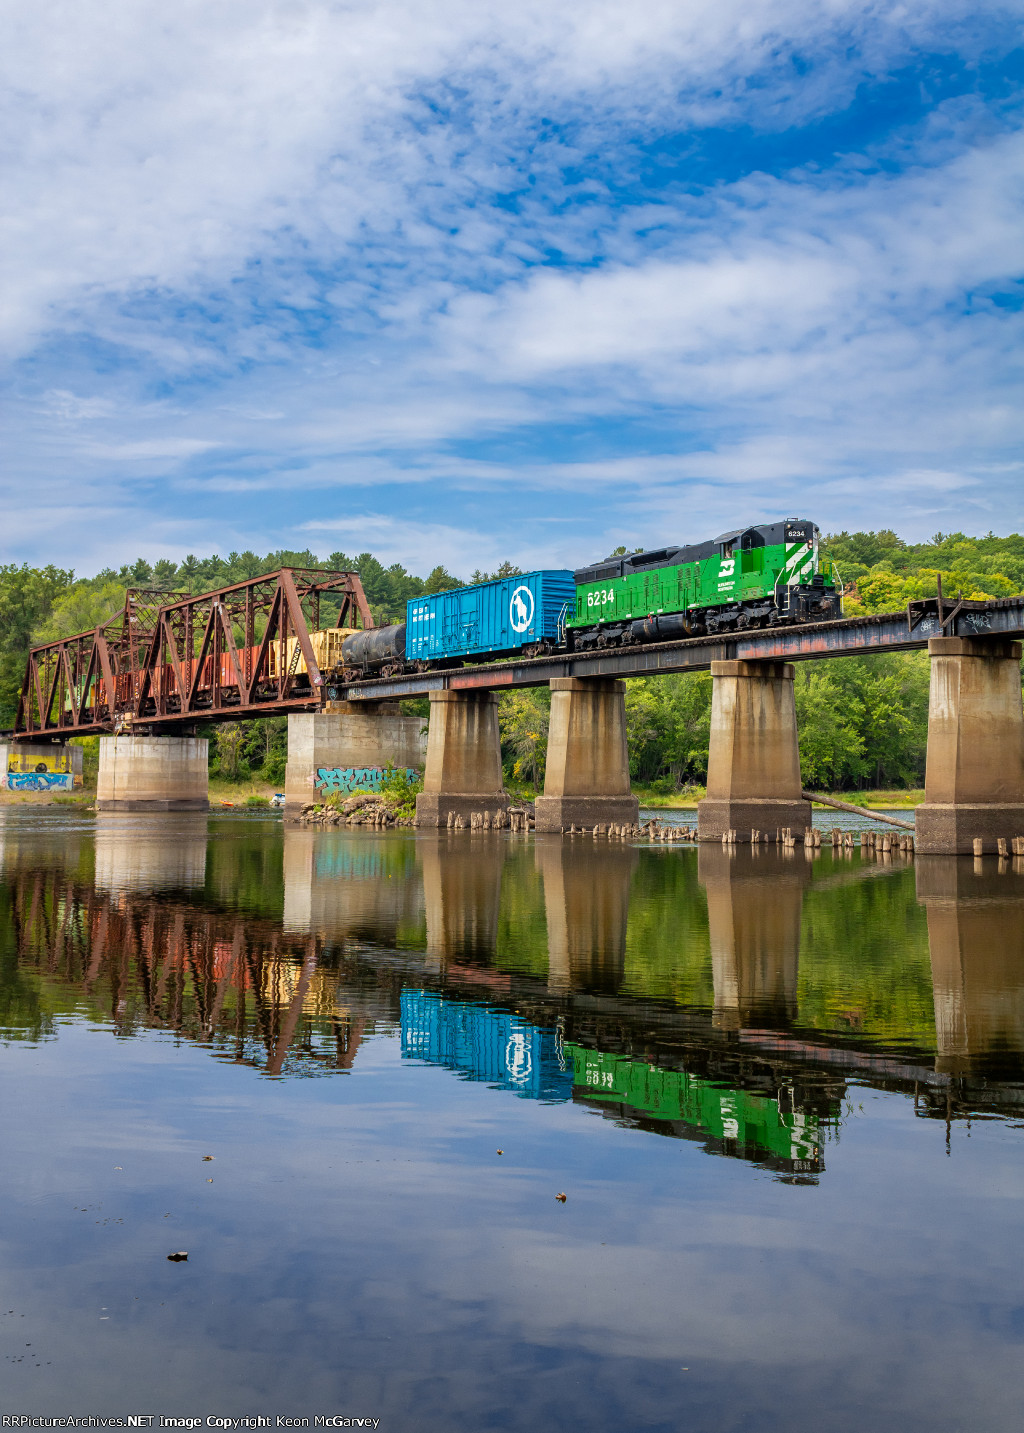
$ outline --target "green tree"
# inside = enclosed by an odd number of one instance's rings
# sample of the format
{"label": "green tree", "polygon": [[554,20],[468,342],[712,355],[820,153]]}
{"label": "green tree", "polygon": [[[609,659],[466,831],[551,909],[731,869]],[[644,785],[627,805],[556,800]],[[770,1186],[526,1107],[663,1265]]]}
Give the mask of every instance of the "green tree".
{"label": "green tree", "polygon": [[118,572],[118,577],[125,586],[144,587],[151,585],[153,578],[153,570],[150,564],[140,557],[132,564],[125,564]]}
{"label": "green tree", "polygon": [[832,671],[819,669],[819,664],[802,664],[796,683],[796,703],[802,781],[813,788],[837,789],[855,783],[868,769],[861,730],[863,715],[863,704],[848,692]]}
{"label": "green tree", "polygon": [[74,579],[74,573],[51,565],[40,569],[10,564],[0,566],[0,726],[9,727],[13,724],[32,635],[48,618],[55,602]]}
{"label": "green tree", "polygon": [[242,773],[240,769],[245,746],[249,736],[246,730],[246,722],[225,722],[217,725],[215,729],[215,741],[211,743],[214,753],[217,773],[228,780],[237,780]]}
{"label": "green tree", "polygon": [[494,573],[483,572],[478,569],[472,573],[469,580],[471,584],[476,584],[521,575],[522,571],[521,567],[509,561],[503,561]]}
{"label": "green tree", "polygon": [[444,566],[439,565],[434,567],[426,579],[423,589],[424,593],[431,595],[465,586],[464,582],[450,574]]}
{"label": "green tree", "polygon": [[174,589],[177,578],[178,569],[175,563],[167,559],[161,559],[153,566],[153,582],[155,586],[170,590]]}
{"label": "green tree", "polygon": [[643,785],[665,785],[666,792],[677,788],[685,781],[701,781],[706,777],[708,747],[710,735],[711,683],[710,673],[634,679],[626,687],[626,718],[631,775]]}
{"label": "green tree", "polygon": [[184,590],[191,593],[198,590],[197,584],[200,562],[194,555],[188,554],[180,565],[178,571],[178,580]]}
{"label": "green tree", "polygon": [[81,633],[92,631],[119,613],[124,607],[125,587],[119,580],[105,581],[94,579],[75,582],[57,597],[47,618],[37,627],[33,636],[33,644],[56,641]]}
{"label": "green tree", "polygon": [[550,710],[550,693],[544,688],[527,688],[502,694],[499,703],[499,722],[503,762],[507,774],[515,784],[524,785],[528,783],[539,790],[544,779]]}

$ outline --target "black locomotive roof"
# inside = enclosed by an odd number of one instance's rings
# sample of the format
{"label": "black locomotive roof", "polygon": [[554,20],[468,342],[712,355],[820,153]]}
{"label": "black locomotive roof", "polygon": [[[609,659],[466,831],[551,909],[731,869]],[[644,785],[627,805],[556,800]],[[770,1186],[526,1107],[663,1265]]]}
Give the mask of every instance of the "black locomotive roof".
{"label": "black locomotive roof", "polygon": [[756,525],[722,534],[711,540],[683,546],[672,546],[621,555],[614,555],[576,570],[573,575],[576,586],[629,575],[639,572],[704,560],[724,543],[735,542],[748,532],[755,532],[760,535],[765,545],[774,545],[798,538],[810,539],[816,526],[808,520],[788,519],[780,522]]}

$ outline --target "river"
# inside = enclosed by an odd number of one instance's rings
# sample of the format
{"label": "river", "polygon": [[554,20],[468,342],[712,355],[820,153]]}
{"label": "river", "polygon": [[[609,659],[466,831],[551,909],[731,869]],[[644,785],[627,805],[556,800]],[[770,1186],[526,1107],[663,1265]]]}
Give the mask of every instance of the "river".
{"label": "river", "polygon": [[1024,863],[831,850],[656,845],[507,833],[295,829],[269,813],[98,817],[71,809],[0,809],[0,1385],[4,1415],[233,1421],[379,1419],[382,1430],[686,1430],[690,1433],[846,1430],[999,1433],[1018,1425],[1024,1385],[1024,1118]]}

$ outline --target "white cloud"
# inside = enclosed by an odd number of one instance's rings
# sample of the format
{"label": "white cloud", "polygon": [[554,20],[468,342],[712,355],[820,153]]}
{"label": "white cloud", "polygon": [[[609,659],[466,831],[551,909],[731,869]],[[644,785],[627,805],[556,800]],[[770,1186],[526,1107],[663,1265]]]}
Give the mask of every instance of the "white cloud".
{"label": "white cloud", "polygon": [[[1008,29],[1009,11],[938,2],[903,11],[795,0],[566,4],[388,0],[348,4],[188,0],[171,11],[148,0],[124,10],[68,3],[22,10],[0,64],[8,79],[8,190],[0,263],[8,350],[15,358],[5,499],[32,492],[32,522],[23,511],[4,528],[2,555],[106,554],[278,546],[285,530],[325,533],[338,488],[385,526],[366,529],[385,552],[421,570],[436,550],[454,570],[515,558],[574,561],[569,549],[660,538],[665,525],[728,527],[737,513],[809,509],[827,526],[878,525],[878,492],[885,491],[886,519],[915,534],[994,506],[996,522],[1020,523],[1020,314],[989,299],[1022,273],[1022,141],[974,101],[936,108],[921,129],[826,165],[621,197],[615,183],[634,177],[636,145],[706,125],[779,131],[844,107],[858,84],[933,47],[970,61]],[[564,543],[549,525],[570,513],[577,527]]]}
{"label": "white cloud", "polygon": [[[599,134],[628,117],[641,126],[743,119],[756,110],[761,122],[784,124],[830,108],[866,74],[922,43],[948,44],[948,30],[974,12],[961,2],[922,4],[911,17],[860,3],[811,0],[654,0],[644,5],[605,0],[583,7],[533,0],[511,7],[496,0],[451,0],[429,8],[408,0],[366,0],[352,4],[183,0],[171,10],[151,0],[114,11],[95,0],[65,0],[49,7],[14,5],[3,61],[9,204],[3,221],[7,339],[17,350],[49,324],[86,316],[103,294],[130,296],[228,281],[246,263],[301,244],[323,255],[357,239],[365,227],[408,249],[437,249],[445,221],[454,219],[463,252],[485,253],[502,240],[496,217],[468,210],[466,203],[509,180],[508,144],[548,106]],[[807,61],[802,79],[789,63],[796,51]],[[308,305],[313,294],[291,288],[292,301]]]}

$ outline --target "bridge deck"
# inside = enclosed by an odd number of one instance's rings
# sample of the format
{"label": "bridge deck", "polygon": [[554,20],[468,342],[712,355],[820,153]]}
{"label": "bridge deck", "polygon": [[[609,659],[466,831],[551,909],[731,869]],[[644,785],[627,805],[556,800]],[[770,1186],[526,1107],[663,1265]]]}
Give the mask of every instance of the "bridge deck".
{"label": "bridge deck", "polygon": [[[498,690],[544,685],[554,678],[624,678],[708,670],[714,660],[757,660],[798,661],[919,649],[941,632],[938,616],[926,616],[911,630],[906,610],[898,613],[877,614],[797,627],[758,630],[655,644],[547,656],[536,659],[503,661],[407,676],[328,687],[328,695],[337,700],[394,700],[426,695],[437,690]],[[1024,637],[1024,595],[969,605],[945,627],[945,635]]]}

